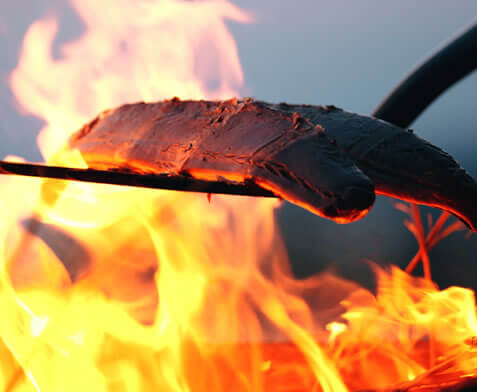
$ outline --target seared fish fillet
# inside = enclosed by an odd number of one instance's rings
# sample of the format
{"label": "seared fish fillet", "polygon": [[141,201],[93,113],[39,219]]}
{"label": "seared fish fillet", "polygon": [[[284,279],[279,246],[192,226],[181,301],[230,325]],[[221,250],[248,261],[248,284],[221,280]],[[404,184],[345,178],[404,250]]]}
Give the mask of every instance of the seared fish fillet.
{"label": "seared fish fillet", "polygon": [[149,103],[128,104],[102,113],[72,136],[69,148],[78,149],[91,168],[132,171],[138,173],[150,173],[189,176],[199,179],[240,182],[252,181],[282,198],[339,223],[351,222],[365,215],[374,202],[374,187],[378,193],[445,209],[459,216],[473,229],[477,215],[464,199],[475,194],[476,185],[473,179],[445,152],[407,131],[375,118],[350,113],[331,107],[280,104],[276,105],[249,99],[222,101],[181,101],[176,98],[171,100]]}
{"label": "seared fish fillet", "polygon": [[373,184],[347,156],[336,148],[325,135],[321,127],[316,127],[308,120],[296,114],[272,109],[251,100],[238,101],[234,99],[222,102],[200,101],[183,101],[173,99],[150,104],[140,103],[124,105],[112,110],[105,111],[75,134],[70,141],[70,147],[78,149],[91,168],[128,170],[140,173],[154,173],[191,176],[198,179],[240,182],[251,180],[264,188],[271,190],[278,196],[301,206],[321,216],[329,218],[341,223],[349,222],[363,216],[373,204],[375,198]]}

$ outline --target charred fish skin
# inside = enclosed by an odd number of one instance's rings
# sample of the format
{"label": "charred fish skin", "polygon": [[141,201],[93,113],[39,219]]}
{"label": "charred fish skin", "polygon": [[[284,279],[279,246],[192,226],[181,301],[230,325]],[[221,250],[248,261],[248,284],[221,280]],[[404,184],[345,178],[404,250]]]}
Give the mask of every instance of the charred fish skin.
{"label": "charred fish skin", "polygon": [[183,101],[176,99],[151,103],[127,104],[103,113],[72,136],[68,147],[79,150],[90,168],[128,170],[140,173],[150,173],[191,176],[198,179],[241,182],[252,181],[282,198],[339,223],[347,223],[364,216],[370,209],[375,199],[373,183],[357,166],[324,135],[321,127],[316,127],[307,119],[296,113],[280,112],[263,106],[250,99],[222,101]]}
{"label": "charred fish skin", "polygon": [[353,159],[357,166],[372,179],[375,185],[376,193],[447,210],[462,219],[473,231],[477,231],[477,183],[449,154],[409,131],[372,117],[360,115],[344,111],[333,106],[291,105],[272,105],[278,110],[298,113],[316,125],[320,124],[329,138],[337,143],[340,149]]}
{"label": "charred fish skin", "polygon": [[[258,185],[284,195],[286,199],[318,215],[332,219],[338,223],[349,223],[362,217],[369,211],[375,200],[374,185],[351,161],[336,159],[336,148],[330,144],[325,137],[309,136],[310,137],[300,138],[267,159],[256,159],[253,174]],[[322,205],[321,209],[310,207],[318,205]],[[323,144],[322,139],[327,141]],[[307,192],[302,191],[307,188]],[[270,176],[271,171],[274,175]],[[326,204],[322,203],[327,200]]]}

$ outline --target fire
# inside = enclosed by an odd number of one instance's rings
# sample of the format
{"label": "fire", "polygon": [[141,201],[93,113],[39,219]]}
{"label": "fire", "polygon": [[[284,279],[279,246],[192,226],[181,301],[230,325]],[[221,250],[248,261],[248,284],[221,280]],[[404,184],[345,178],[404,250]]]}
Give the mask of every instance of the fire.
{"label": "fire", "polygon": [[[273,200],[214,196],[210,204],[205,196],[160,191],[123,189],[119,187],[2,177],[3,216],[0,225],[0,254],[2,258],[0,297],[4,316],[0,318],[0,385],[3,391],[240,391],[310,390],[343,391],[350,389],[378,388],[412,380],[439,369],[457,371],[477,368],[477,358],[469,358],[469,343],[477,333],[474,292],[457,286],[441,291],[426,279],[413,278],[396,268],[384,271],[375,267],[378,283],[377,294],[327,273],[300,281],[293,279],[273,216],[280,202]],[[244,81],[236,46],[224,20],[248,23],[252,17],[226,0],[183,1],[179,0],[136,1],[130,0],[96,2],[89,0],[70,0],[85,26],[82,36],[61,46],[57,59],[51,54],[59,20],[51,16],[34,23],[26,34],[18,66],[11,75],[11,87],[23,111],[45,120],[37,142],[47,162],[69,166],[86,167],[77,151],[58,152],[71,133],[102,110],[127,102],[168,98],[227,98],[236,94]]]}

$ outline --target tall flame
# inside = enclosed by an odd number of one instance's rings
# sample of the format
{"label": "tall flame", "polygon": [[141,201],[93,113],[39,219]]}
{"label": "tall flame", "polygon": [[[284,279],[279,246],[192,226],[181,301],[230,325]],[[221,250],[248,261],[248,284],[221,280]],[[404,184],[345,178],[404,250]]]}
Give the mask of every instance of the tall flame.
{"label": "tall flame", "polygon": [[[0,177],[5,208],[0,225],[0,253],[2,260],[0,299],[4,315],[0,318],[0,387],[6,391],[235,391],[304,390],[345,391],[349,388],[376,388],[412,379],[441,362],[446,350],[455,354],[447,368],[461,370],[477,364],[461,355],[469,350],[466,342],[477,330],[473,291],[455,287],[444,291],[395,269],[389,272],[376,270],[380,285],[377,295],[327,273],[300,281],[293,279],[274,219],[275,200],[214,196],[210,202],[203,196],[161,191],[123,189],[119,187]],[[69,135],[102,110],[127,102],[180,96],[184,98],[224,98],[236,95],[244,81],[236,46],[224,20],[247,23],[252,17],[226,0],[114,0],[70,0],[85,26],[81,37],[60,47],[59,58],[51,54],[59,23],[53,16],[34,23],[26,34],[19,62],[11,77],[11,87],[23,110],[46,121],[37,141],[46,161],[71,166],[86,165],[75,151],[57,154]],[[454,332],[446,333],[451,324]]]}
{"label": "tall flame", "polygon": [[152,1],[108,0],[102,1],[100,6],[92,1],[71,0],[72,5],[83,22],[85,31],[78,39],[61,46],[59,59],[52,56],[52,47],[58,28],[58,20],[52,17],[35,22],[26,34],[18,66],[11,76],[12,90],[24,110],[45,120],[47,124],[40,133],[39,142],[42,153],[48,158],[59,149],[68,136],[100,111],[127,102],[142,100],[152,101],[173,96],[195,99],[202,98],[224,98],[237,93],[237,89],[243,84],[243,75],[235,43],[225,24],[226,19],[243,23],[250,21],[249,15],[227,1],[211,0],[194,2],[169,0]]}

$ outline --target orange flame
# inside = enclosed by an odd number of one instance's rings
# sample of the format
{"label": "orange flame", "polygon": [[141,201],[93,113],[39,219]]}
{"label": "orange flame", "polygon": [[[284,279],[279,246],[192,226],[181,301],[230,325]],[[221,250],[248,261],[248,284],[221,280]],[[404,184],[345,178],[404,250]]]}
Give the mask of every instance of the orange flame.
{"label": "orange flame", "polygon": [[[380,286],[377,295],[328,273],[300,281],[293,279],[273,216],[278,200],[214,196],[210,203],[205,196],[159,191],[123,189],[119,187],[0,177],[5,208],[0,230],[2,266],[0,297],[4,317],[0,317],[0,387],[6,391],[224,391],[314,390],[333,391],[381,387],[409,380],[444,362],[447,369],[464,370],[476,366],[475,359],[463,358],[469,351],[467,340],[477,333],[474,292],[456,287],[441,291],[424,280],[411,278],[397,269],[387,272],[376,269]],[[59,24],[52,16],[33,24],[26,35],[18,66],[11,75],[11,86],[23,110],[46,120],[37,140],[46,160],[57,164],[85,167],[77,151],[57,153],[71,133],[103,109],[138,100],[156,100],[177,95],[186,98],[225,98],[237,93],[244,80],[234,40],[224,24],[226,19],[244,23],[251,20],[249,15],[226,0],[103,1],[71,0],[84,25],[84,33],[74,41],[61,46],[59,59],[50,54]]]}

